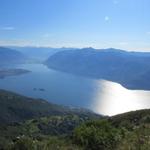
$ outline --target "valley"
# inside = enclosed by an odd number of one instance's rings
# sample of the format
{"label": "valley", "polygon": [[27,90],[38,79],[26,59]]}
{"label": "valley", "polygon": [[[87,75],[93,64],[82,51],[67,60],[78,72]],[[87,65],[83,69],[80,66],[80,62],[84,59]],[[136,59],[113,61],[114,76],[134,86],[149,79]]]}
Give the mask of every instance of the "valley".
{"label": "valley", "polygon": [[150,18],[150,0],[0,0],[0,150],[150,150]]}
{"label": "valley", "polygon": [[[149,82],[144,81],[148,78],[149,66],[148,62],[149,58],[149,53],[132,53],[111,49],[98,52],[90,48],[82,50],[74,49],[57,52],[50,57],[50,59],[43,61],[37,58],[23,58],[13,61],[9,64],[6,62],[1,63],[0,77],[0,149],[7,150],[19,150],[23,148],[27,150],[47,150],[51,149],[66,150],[83,150],[87,149],[94,150],[100,149],[105,150],[116,150],[139,149],[146,150],[150,147],[149,143],[150,123],[149,99],[150,93],[147,89],[149,89]],[[108,64],[111,57],[112,62],[118,61],[123,58],[126,63],[121,67],[126,71],[120,70],[120,64],[114,63]],[[74,52],[83,57],[78,61],[75,54],[73,58],[68,57],[67,55]],[[134,73],[138,73],[139,70],[143,74],[136,74],[137,82],[129,79],[135,79]],[[102,62],[98,59],[102,59],[106,66],[101,68]],[[136,61],[140,62],[138,68],[133,68],[137,63]],[[77,64],[71,63],[75,56]],[[129,63],[133,62],[133,66],[125,66]],[[9,59],[13,55],[9,53]],[[71,58],[69,64],[67,58]],[[84,62],[91,62],[85,65]],[[60,58],[62,54],[64,58]],[[143,66],[145,70],[141,70]],[[85,50],[87,56],[85,56]],[[73,72],[71,69],[73,66]],[[106,53],[106,58],[104,57]]]}

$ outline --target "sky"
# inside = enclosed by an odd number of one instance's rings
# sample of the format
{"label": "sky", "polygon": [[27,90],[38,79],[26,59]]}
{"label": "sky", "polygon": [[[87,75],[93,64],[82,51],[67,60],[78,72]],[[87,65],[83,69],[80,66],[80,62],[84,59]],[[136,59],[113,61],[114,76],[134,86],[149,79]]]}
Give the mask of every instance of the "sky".
{"label": "sky", "polygon": [[12,46],[16,45],[21,46],[35,46],[58,47],[79,47],[110,48],[108,47],[118,48],[126,50],[145,51],[150,51],[150,0],[0,0],[0,45],[3,46]]}

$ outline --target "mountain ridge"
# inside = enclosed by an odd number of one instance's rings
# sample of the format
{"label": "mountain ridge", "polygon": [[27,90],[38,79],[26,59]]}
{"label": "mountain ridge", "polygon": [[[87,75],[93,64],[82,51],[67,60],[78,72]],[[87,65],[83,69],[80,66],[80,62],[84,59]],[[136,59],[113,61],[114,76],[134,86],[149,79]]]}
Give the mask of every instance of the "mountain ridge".
{"label": "mountain ridge", "polygon": [[110,49],[106,49],[98,50],[91,48],[86,48],[82,49],[72,50],[58,52],[48,58],[45,63],[48,67],[56,70],[83,76],[92,78],[97,79],[103,79],[112,81],[117,82],[130,89],[137,89],[150,90],[150,84],[144,85],[145,82],[142,76],[144,76],[148,77],[148,73],[150,70],[150,53],[138,52],[129,52],[122,50],[117,50],[112,48]]}
{"label": "mountain ridge", "polygon": [[25,59],[27,59],[25,55],[24,55],[20,52],[14,49],[7,48],[5,47],[1,47],[0,45],[0,58],[1,62],[0,60],[0,65],[6,65],[12,63],[10,64],[23,63],[27,60]]}

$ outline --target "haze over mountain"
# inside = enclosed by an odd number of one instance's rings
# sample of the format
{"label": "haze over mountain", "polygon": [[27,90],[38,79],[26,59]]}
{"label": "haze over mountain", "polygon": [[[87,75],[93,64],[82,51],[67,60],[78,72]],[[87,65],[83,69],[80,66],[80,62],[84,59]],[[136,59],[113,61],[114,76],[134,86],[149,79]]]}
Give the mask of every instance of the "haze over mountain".
{"label": "haze over mountain", "polygon": [[150,18],[150,0],[0,0],[0,150],[150,150]]}
{"label": "haze over mountain", "polygon": [[65,48],[61,47],[63,48],[59,48],[43,47],[35,47],[27,46],[23,47],[15,46],[11,46],[8,48],[12,48],[22,53],[29,58],[32,62],[37,62],[39,63],[44,62],[47,58],[48,60],[48,57],[56,53],[56,52],[68,50],[73,49],[75,48]]}
{"label": "haze over mountain", "polygon": [[58,52],[48,58],[48,59],[45,63],[48,67],[54,69],[74,74],[92,78],[109,80],[112,81],[117,82],[130,89],[143,89],[150,90],[150,83],[148,82],[149,78],[150,68],[150,53],[138,52],[129,52],[122,50],[110,48],[108,49],[101,49],[85,48],[83,49],[71,50]]}
{"label": "haze over mountain", "polygon": [[24,55],[20,52],[13,49],[2,47],[0,47],[0,65],[7,65],[19,63],[24,63],[26,60],[27,59],[25,55]]}

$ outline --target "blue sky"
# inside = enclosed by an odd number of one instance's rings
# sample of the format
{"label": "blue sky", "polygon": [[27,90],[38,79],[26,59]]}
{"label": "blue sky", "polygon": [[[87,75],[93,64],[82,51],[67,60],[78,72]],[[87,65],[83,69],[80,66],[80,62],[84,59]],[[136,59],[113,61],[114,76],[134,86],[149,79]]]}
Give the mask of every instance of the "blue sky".
{"label": "blue sky", "polygon": [[39,46],[62,47],[86,47],[105,48],[112,47],[130,50],[146,51],[150,51],[150,0],[0,0],[0,45],[8,45],[31,46]]}

